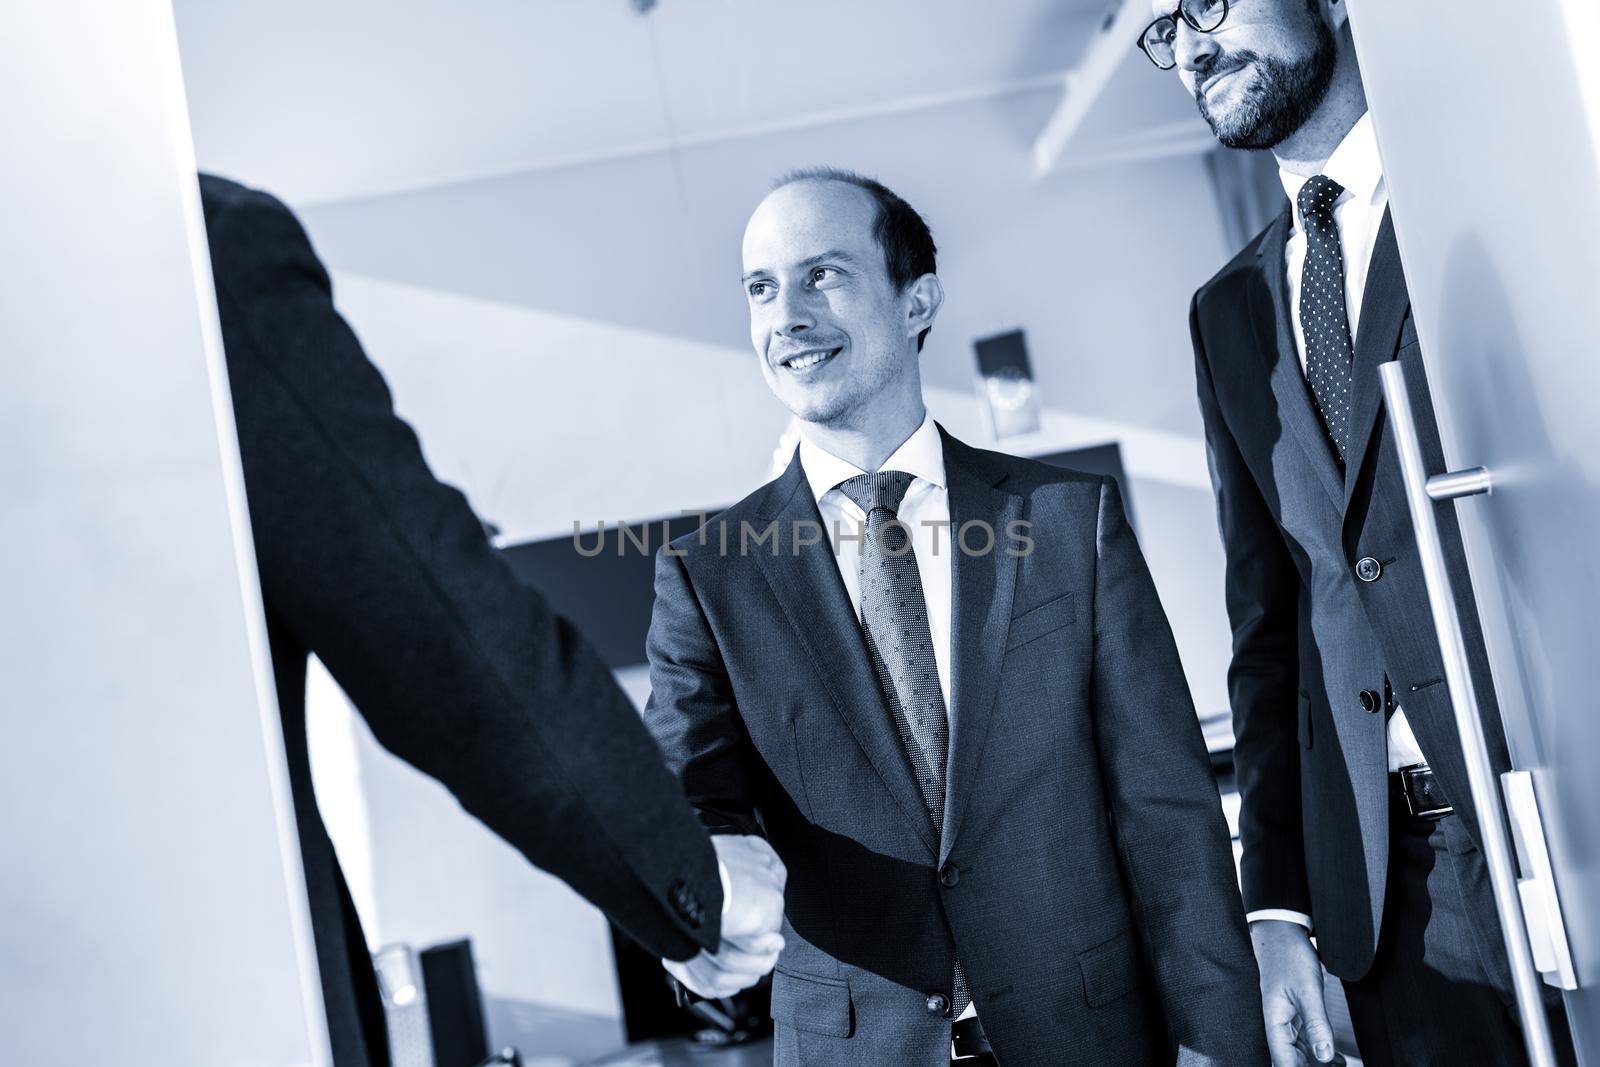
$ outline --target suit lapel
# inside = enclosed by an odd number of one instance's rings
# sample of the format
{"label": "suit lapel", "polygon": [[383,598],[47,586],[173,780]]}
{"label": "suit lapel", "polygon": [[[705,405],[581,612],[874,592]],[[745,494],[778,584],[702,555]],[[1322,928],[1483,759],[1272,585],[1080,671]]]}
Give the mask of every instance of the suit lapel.
{"label": "suit lapel", "polygon": [[[1018,558],[1008,552],[1010,523],[1023,517],[1024,500],[995,486],[1006,478],[1004,470],[942,430],[952,527],[952,651],[951,736],[947,775],[945,822],[941,836],[941,864],[950,854],[971,796],[988,733],[1011,616]],[[955,537],[964,523],[985,522],[993,533],[993,549],[983,554],[966,554]],[[975,536],[969,541],[976,550],[987,540]]]}
{"label": "suit lapel", "polygon": [[1390,215],[1386,210],[1371,256],[1355,347],[1353,412],[1343,500],[1346,507],[1359,479],[1362,465],[1373,437],[1381,399],[1378,365],[1393,358],[1396,344],[1409,306],[1409,299]]}
{"label": "suit lapel", "polygon": [[[870,661],[857,618],[843,584],[825,528],[797,454],[783,476],[773,484],[761,509],[763,521],[777,523],[777,541],[750,548],[838,714],[931,854],[938,852],[936,830],[924,803]],[[814,534],[821,540],[807,544]]]}
{"label": "suit lapel", "polygon": [[1343,488],[1333,447],[1313,402],[1295,346],[1287,296],[1285,248],[1290,215],[1286,210],[1263,236],[1258,251],[1260,269],[1249,285],[1249,303],[1259,351],[1265,361],[1283,422],[1290,427],[1333,502],[1342,509]]}

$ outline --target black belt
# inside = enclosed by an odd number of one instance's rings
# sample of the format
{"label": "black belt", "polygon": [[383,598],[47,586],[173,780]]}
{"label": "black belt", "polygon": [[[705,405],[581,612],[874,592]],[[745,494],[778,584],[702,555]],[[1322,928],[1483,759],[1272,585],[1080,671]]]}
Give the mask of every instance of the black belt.
{"label": "black belt", "polygon": [[1430,821],[1436,821],[1452,814],[1454,809],[1445,796],[1431,767],[1424,763],[1409,766],[1389,775],[1394,788],[1403,796],[1407,811],[1413,817]]}
{"label": "black belt", "polygon": [[952,1059],[957,1062],[973,1057],[993,1055],[991,1047],[978,1018],[975,1016],[955,1022],[952,1026]]}

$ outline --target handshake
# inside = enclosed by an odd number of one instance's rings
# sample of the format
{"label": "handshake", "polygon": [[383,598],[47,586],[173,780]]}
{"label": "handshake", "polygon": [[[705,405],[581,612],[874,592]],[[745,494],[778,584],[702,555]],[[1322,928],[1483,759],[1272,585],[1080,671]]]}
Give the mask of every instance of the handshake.
{"label": "handshake", "polygon": [[783,916],[786,867],[763,838],[749,835],[714,835],[712,839],[723,880],[724,897],[720,944],[715,954],[704,951],[686,962],[662,961],[667,972],[690,991],[707,998],[726,998],[752,986],[772,970],[785,943],[779,931]]}

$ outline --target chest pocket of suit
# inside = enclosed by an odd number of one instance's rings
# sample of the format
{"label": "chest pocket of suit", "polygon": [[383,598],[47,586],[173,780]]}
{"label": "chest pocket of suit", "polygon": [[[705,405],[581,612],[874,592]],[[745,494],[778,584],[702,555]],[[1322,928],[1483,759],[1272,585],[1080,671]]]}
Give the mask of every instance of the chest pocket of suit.
{"label": "chest pocket of suit", "polygon": [[1007,653],[1074,623],[1077,616],[1077,600],[1070,591],[1011,618],[1006,648]]}
{"label": "chest pocket of suit", "polygon": [[1312,747],[1311,698],[1307,693],[1301,692],[1298,697],[1297,735],[1301,746],[1308,749]]}
{"label": "chest pocket of suit", "polygon": [[1402,350],[1418,343],[1418,336],[1412,315],[1408,311],[1402,326],[1399,341],[1396,348]]}
{"label": "chest pocket of suit", "polygon": [[802,974],[779,967],[774,971],[771,995],[771,1014],[773,1019],[794,1029],[840,1038],[850,1037],[853,1030],[852,1002],[848,984],[842,980]]}

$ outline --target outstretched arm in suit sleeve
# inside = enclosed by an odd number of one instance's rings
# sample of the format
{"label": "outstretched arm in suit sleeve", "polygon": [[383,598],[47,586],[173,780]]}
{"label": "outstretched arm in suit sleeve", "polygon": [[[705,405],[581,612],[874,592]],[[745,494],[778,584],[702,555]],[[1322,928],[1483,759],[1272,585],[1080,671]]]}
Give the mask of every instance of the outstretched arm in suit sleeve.
{"label": "outstretched arm in suit sleeve", "polygon": [[683,959],[718,943],[721,891],[714,850],[630,702],[590,644],[499,558],[462,494],[434,479],[411,429],[394,412],[385,383],[332,303],[329,279],[292,213],[265,195],[207,179],[210,244],[262,587],[272,618],[322,659],[387,749],[445,784],[464,807],[540,867],[560,877],[656,954]]}
{"label": "outstretched arm in suit sleeve", "polygon": [[1191,306],[1191,331],[1196,357],[1197,386],[1226,560],[1226,601],[1233,634],[1233,655],[1228,675],[1235,736],[1234,760],[1240,793],[1241,881],[1247,913],[1275,912],[1267,917],[1310,916],[1311,908],[1305,863],[1300,794],[1300,752],[1297,729],[1299,577],[1280,532],[1220,410],[1201,333],[1198,300]]}
{"label": "outstretched arm in suit sleeve", "polygon": [[720,650],[695,593],[682,557],[665,549],[657,554],[654,607],[647,643],[652,691],[645,713],[645,721],[665,753],[668,766],[680,776],[689,800],[712,833],[762,834],[748,771],[749,745]]}
{"label": "outstretched arm in suit sleeve", "polygon": [[1169,1029],[1183,1064],[1264,1063],[1266,1052],[1255,965],[1234,876],[1231,845],[1209,759],[1173,637],[1148,569],[1127,521],[1115,481],[1103,479],[1099,503],[1093,621],[1093,700],[1096,736],[1114,829],[1133,903],[1137,933],[1159,989]]}

